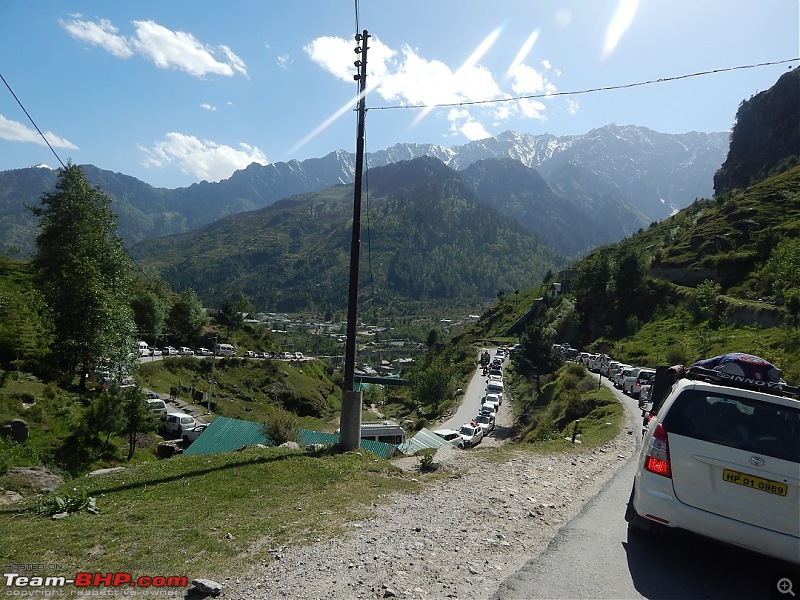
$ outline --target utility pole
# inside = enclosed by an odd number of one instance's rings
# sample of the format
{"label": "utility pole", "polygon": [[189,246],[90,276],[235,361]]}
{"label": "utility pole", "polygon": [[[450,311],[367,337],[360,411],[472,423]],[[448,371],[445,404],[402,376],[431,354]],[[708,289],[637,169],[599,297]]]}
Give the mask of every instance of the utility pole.
{"label": "utility pole", "polygon": [[356,46],[355,51],[360,57],[353,64],[359,68],[359,74],[354,76],[355,81],[359,81],[358,124],[356,146],[356,156],[354,190],[354,203],[350,261],[350,267],[344,384],[340,422],[340,447],[345,451],[357,449],[360,443],[362,392],[355,390],[355,365],[360,246],[361,212],[361,198],[364,154],[365,104],[367,61],[367,42],[370,34],[365,29],[362,33],[356,34],[355,39],[362,45]]}
{"label": "utility pole", "polygon": [[210,382],[208,403],[207,407],[210,413],[213,400],[214,375],[214,371],[216,354],[216,349],[218,340],[218,336],[213,337],[214,343],[212,349],[212,362],[210,378]]}

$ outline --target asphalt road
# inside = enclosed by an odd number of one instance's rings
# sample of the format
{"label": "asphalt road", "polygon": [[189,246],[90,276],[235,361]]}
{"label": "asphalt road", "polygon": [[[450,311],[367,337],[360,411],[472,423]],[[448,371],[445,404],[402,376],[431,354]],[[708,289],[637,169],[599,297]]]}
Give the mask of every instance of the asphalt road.
{"label": "asphalt road", "polygon": [[[577,516],[562,529],[545,551],[503,582],[495,596],[498,600],[573,599],[725,599],[753,600],[767,598],[794,600],[792,595],[777,592],[777,581],[786,574],[794,581],[794,594],[800,594],[800,568],[742,550],[734,549],[686,533],[674,532],[654,536],[629,535],[623,516],[630,493],[638,454],[635,454]],[[634,401],[617,392],[628,410],[634,431],[638,432],[641,425],[640,412]]]}
{"label": "asphalt road", "polygon": [[[488,377],[482,374],[482,368],[477,367],[475,372],[467,387],[455,413],[445,421],[435,427],[435,429],[451,429],[458,430],[461,425],[468,423],[480,412],[481,400],[484,395],[485,388]],[[490,445],[501,442],[511,435],[512,415],[511,404],[508,400],[507,390],[504,394],[504,399],[496,417],[495,428],[479,445]],[[508,364],[507,359],[503,362],[504,368]],[[490,351],[493,359],[495,351]]]}

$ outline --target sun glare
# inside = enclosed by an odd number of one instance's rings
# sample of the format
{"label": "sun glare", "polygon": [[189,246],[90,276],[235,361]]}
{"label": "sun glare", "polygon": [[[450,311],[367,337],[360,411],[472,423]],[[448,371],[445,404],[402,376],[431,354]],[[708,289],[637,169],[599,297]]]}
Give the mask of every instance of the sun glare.
{"label": "sun glare", "polygon": [[638,9],[639,4],[639,0],[620,0],[618,7],[607,28],[602,56],[602,60],[608,58],[615,50],[622,36],[630,26]]}
{"label": "sun glare", "polygon": [[511,75],[517,66],[523,62],[537,41],[539,34],[539,29],[533,31],[523,44],[509,67],[506,74]]}
{"label": "sun glare", "polygon": [[[453,81],[457,80],[458,75],[474,67],[478,62],[488,51],[496,41],[502,32],[502,25],[491,32],[472,53],[454,74]],[[422,110],[412,122],[411,128],[416,127],[433,109],[431,106]]]}

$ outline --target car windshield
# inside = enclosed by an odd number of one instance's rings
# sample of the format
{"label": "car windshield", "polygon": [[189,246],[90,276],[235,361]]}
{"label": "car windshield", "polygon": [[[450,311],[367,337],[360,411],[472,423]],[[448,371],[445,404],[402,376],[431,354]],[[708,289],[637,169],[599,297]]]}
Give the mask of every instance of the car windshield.
{"label": "car windshield", "polygon": [[466,426],[462,426],[458,432],[464,435],[471,436],[475,433],[475,431],[472,427]]}
{"label": "car windshield", "polygon": [[482,414],[484,415],[479,415],[477,418],[478,422],[483,423],[490,423],[491,421],[490,417],[488,415]]}

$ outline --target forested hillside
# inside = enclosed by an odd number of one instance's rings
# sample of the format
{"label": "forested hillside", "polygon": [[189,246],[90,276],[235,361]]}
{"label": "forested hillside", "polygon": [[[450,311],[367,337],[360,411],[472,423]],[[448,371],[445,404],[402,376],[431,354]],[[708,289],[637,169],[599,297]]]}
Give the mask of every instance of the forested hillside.
{"label": "forested hillside", "polygon": [[[457,174],[436,159],[424,158],[379,169],[366,188],[362,221],[361,306],[377,308],[394,315],[433,302],[443,305],[473,307],[494,299],[500,291],[510,292],[540,282],[545,274],[561,265],[565,260],[526,232],[519,224],[478,203],[473,190],[463,184]],[[312,308],[340,310],[346,307],[353,199],[351,186],[343,186],[287,199],[259,211],[235,215],[195,232],[140,244],[131,250],[138,263],[155,267],[174,289],[192,288],[210,304],[240,293],[269,310],[294,311]]]}

